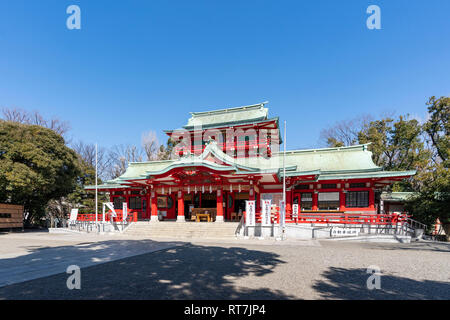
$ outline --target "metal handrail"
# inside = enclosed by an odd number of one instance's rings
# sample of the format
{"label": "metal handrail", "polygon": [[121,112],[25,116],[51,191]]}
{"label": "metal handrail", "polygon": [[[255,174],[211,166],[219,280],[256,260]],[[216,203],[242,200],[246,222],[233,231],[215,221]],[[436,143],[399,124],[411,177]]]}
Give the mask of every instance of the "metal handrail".
{"label": "metal handrail", "polygon": [[239,235],[241,230],[244,225],[244,217],[245,215],[243,214],[240,219],[238,226],[236,229],[235,235]]}
{"label": "metal handrail", "polygon": [[424,224],[418,221],[408,217],[406,223],[411,226],[412,229],[423,229],[425,232],[427,229],[427,225]]}

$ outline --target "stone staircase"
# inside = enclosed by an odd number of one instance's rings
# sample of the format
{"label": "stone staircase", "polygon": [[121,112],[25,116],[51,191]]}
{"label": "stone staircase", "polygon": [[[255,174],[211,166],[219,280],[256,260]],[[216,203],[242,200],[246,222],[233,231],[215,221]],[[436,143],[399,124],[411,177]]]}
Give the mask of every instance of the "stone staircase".
{"label": "stone staircase", "polygon": [[138,221],[129,226],[124,232],[124,233],[128,235],[152,238],[157,237],[174,239],[193,238],[234,239],[236,238],[235,233],[239,223],[237,222],[212,223],[204,222],[197,223],[195,222],[189,222],[181,223],[173,221],[151,223],[147,221]]}

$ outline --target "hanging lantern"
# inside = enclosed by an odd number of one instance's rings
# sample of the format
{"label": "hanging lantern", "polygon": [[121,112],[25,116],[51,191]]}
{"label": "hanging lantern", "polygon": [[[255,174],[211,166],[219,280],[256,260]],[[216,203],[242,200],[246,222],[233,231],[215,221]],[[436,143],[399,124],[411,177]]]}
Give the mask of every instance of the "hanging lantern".
{"label": "hanging lantern", "polygon": [[204,185],[202,185],[202,193],[206,192],[205,191]]}
{"label": "hanging lantern", "polygon": [[188,186],[188,194],[190,194],[190,186]]}
{"label": "hanging lantern", "polygon": [[162,194],[165,194],[165,190],[163,185],[162,190]]}
{"label": "hanging lantern", "polygon": [[239,183],[238,188],[240,194],[241,191],[241,185]]}
{"label": "hanging lantern", "polygon": [[195,195],[197,192],[197,186],[195,186]]}
{"label": "hanging lantern", "polygon": [[169,194],[171,194],[171,187],[169,187]]}
{"label": "hanging lantern", "polygon": [[230,192],[233,192],[233,189],[231,183],[230,186]]}
{"label": "hanging lantern", "polygon": [[210,184],[209,188],[209,192],[212,193],[212,186]]}

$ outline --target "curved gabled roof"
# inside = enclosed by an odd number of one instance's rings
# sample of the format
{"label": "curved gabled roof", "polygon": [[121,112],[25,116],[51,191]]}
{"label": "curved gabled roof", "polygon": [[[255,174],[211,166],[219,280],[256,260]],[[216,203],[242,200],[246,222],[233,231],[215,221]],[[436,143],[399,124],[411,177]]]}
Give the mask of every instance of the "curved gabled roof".
{"label": "curved gabled roof", "polygon": [[[368,149],[368,144],[345,147],[286,151],[286,176],[314,175],[320,180],[395,177],[407,177],[415,174],[415,171],[386,171],[375,165],[372,159],[372,154]],[[280,177],[283,166],[283,152],[275,152],[271,158],[258,157],[244,158],[235,158],[226,154],[218,147],[216,142],[211,140],[201,155],[190,154],[177,160],[138,162],[130,163],[125,173],[119,177],[104,184],[102,188],[113,188],[132,180],[140,180],[166,173],[173,169],[185,167],[202,166],[217,171],[232,171],[236,174],[276,174]]]}

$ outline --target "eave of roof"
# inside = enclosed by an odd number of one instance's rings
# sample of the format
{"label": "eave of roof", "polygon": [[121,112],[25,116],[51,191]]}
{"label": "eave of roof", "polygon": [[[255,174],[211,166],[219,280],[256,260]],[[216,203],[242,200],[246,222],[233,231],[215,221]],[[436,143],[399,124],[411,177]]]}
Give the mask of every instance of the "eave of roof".
{"label": "eave of roof", "polygon": [[418,194],[415,192],[382,192],[381,195],[381,199],[384,201],[388,202],[405,201],[414,196]]}
{"label": "eave of roof", "polygon": [[[318,148],[310,149],[288,150],[286,151],[286,155],[295,154],[313,153],[324,152],[336,152],[349,151],[360,150],[364,151],[368,150],[368,146],[372,143],[370,141],[369,143],[356,145],[339,147],[334,147]],[[282,155],[285,151],[278,151],[273,153]]]}
{"label": "eave of roof", "polygon": [[[208,129],[223,129],[236,126],[254,125],[258,125],[263,123],[267,123],[274,122],[278,125],[276,126],[279,127],[279,117],[273,117],[275,118],[264,119],[244,120],[240,121],[226,122],[212,124],[208,124],[199,126],[201,130]],[[182,129],[184,129],[188,131],[192,131],[198,128],[195,126],[183,126]],[[176,129],[172,130],[162,130],[167,134],[169,134],[181,130],[179,129]]]}
{"label": "eave of roof", "polygon": [[373,172],[363,171],[359,173],[355,172],[347,173],[335,173],[329,174],[324,172],[319,176],[319,180],[330,180],[353,179],[379,178],[408,177],[412,176],[416,174],[415,169],[410,171],[379,171]]}

